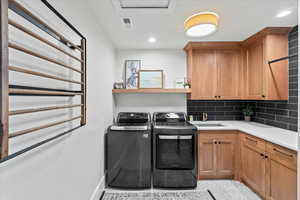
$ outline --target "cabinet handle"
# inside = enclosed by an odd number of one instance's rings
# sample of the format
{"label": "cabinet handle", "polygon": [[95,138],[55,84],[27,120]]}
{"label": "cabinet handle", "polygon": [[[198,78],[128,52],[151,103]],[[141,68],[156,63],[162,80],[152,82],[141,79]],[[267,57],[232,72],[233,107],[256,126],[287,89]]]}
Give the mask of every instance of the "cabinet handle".
{"label": "cabinet handle", "polygon": [[269,158],[267,157],[269,156],[265,155],[265,159]]}
{"label": "cabinet handle", "polygon": [[218,96],[218,98],[221,98],[221,96]]}
{"label": "cabinet handle", "polygon": [[288,157],[289,157],[293,158],[293,155],[291,154],[289,154],[283,151],[279,150],[275,148],[273,148],[273,150],[279,153]]}
{"label": "cabinet handle", "polygon": [[245,137],[246,139],[252,142],[257,143],[257,141],[251,138],[247,137]]}
{"label": "cabinet handle", "polygon": [[261,152],[260,156],[264,157],[266,156],[262,153]]}
{"label": "cabinet handle", "polygon": [[217,140],[216,142],[215,140],[214,144],[218,144]]}
{"label": "cabinet handle", "polygon": [[233,142],[220,141],[219,144],[231,144]]}
{"label": "cabinet handle", "polygon": [[262,98],[265,98],[265,95],[262,95]]}
{"label": "cabinet handle", "polygon": [[218,98],[218,96],[215,96],[215,98]]}

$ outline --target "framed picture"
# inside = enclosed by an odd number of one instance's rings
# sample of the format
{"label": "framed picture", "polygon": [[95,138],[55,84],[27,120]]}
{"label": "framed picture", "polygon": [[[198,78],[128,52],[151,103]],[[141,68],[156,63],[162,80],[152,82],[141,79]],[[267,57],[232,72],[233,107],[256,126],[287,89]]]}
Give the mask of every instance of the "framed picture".
{"label": "framed picture", "polygon": [[125,63],[125,88],[130,89],[137,89],[138,87],[138,73],[140,69],[141,65],[141,61],[139,60],[126,60]]}
{"label": "framed picture", "polygon": [[139,79],[138,84],[139,88],[144,89],[159,89],[163,88],[163,70],[140,70],[139,73]]}

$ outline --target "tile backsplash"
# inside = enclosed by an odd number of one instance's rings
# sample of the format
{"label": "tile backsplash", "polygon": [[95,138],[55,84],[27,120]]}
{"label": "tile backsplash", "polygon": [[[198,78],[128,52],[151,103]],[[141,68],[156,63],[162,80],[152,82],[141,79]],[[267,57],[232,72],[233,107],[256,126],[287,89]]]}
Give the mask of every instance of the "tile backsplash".
{"label": "tile backsplash", "polygon": [[[187,100],[187,111],[188,115],[193,115],[194,120],[202,120],[202,113],[204,112],[208,113],[208,120],[243,120],[242,108],[249,104],[254,108],[254,114],[251,120],[258,122],[294,131],[297,131],[298,113],[298,56],[294,56],[289,61],[289,101],[243,101],[239,100],[227,101],[215,101],[193,100]],[[293,55],[298,54],[298,26],[295,26],[289,35],[289,55]]]}

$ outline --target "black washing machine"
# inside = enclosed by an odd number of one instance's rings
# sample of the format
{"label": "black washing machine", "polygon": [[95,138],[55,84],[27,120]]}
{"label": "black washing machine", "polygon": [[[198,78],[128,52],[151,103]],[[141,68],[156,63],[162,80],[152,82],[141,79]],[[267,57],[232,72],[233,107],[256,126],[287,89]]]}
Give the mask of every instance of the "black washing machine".
{"label": "black washing machine", "polygon": [[197,158],[197,128],[188,122],[185,113],[173,113],[154,113],[153,118],[153,188],[160,188],[188,189],[197,187],[197,165],[198,167]]}
{"label": "black washing machine", "polygon": [[133,113],[123,112],[118,114],[117,123],[109,127],[106,137],[106,187],[128,189],[143,189],[151,187],[151,121],[151,117],[149,113]]}

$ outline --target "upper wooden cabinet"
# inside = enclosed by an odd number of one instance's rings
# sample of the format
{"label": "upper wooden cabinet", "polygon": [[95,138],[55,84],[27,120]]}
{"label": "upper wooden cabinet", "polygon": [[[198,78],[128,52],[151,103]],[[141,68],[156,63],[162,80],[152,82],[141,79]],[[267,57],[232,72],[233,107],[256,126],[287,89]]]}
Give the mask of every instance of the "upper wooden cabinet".
{"label": "upper wooden cabinet", "polygon": [[274,63],[269,64],[269,61],[288,56],[288,33],[291,28],[265,28],[265,29],[251,37],[243,42],[242,52],[243,56],[243,63],[245,83],[245,93],[244,95],[245,99],[266,100],[288,100],[288,60],[284,60]]}
{"label": "upper wooden cabinet", "polygon": [[284,57],[288,55],[288,34],[291,28],[285,28],[280,27],[276,28],[266,28],[242,42],[189,42],[185,48],[187,55],[187,74],[192,86],[191,90],[190,99],[204,99],[208,100],[212,99],[216,100],[225,99],[239,99],[272,100],[288,100],[288,61],[285,60],[270,64],[268,62],[272,60]]}
{"label": "upper wooden cabinet", "polygon": [[241,96],[241,80],[242,82],[241,75],[242,69],[240,63],[240,50],[217,50],[216,53],[216,58],[218,74],[217,83],[217,95],[219,99],[239,99]]}
{"label": "upper wooden cabinet", "polygon": [[209,44],[195,48],[191,43],[191,46],[186,48],[188,56],[188,66],[187,70],[188,78],[191,82],[192,88],[192,92],[190,96],[191,99],[214,99],[212,100],[221,99],[239,99],[241,96],[241,83],[240,77],[242,77],[242,70],[240,62],[241,54],[240,43],[236,42],[230,42],[226,43],[215,43]]}

